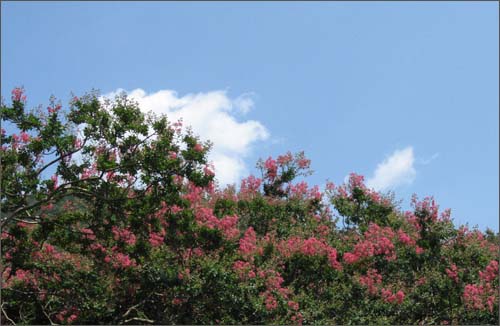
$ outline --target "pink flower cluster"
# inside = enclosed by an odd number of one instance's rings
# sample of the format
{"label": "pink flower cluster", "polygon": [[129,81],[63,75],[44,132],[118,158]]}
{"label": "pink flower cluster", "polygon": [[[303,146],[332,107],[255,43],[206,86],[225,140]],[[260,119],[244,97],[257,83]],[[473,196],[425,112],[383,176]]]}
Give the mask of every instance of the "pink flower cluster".
{"label": "pink flower cluster", "polygon": [[310,166],[311,161],[305,157],[304,152],[301,152],[297,154],[296,159],[297,165],[299,169],[308,169]]}
{"label": "pink flower cluster", "polygon": [[19,282],[26,284],[30,284],[34,281],[34,277],[31,271],[21,269],[17,269],[13,277],[9,277],[11,272],[11,268],[7,267],[4,272],[3,271],[2,277],[4,281],[4,286],[7,288],[13,285],[14,283]]}
{"label": "pink flower cluster", "polygon": [[97,164],[95,163],[89,168],[84,168],[82,173],[80,177],[81,180],[87,179],[97,175]]}
{"label": "pink flower cluster", "polygon": [[458,273],[458,269],[456,265],[451,263],[450,268],[446,268],[446,270],[445,271],[448,276],[449,277],[454,281],[457,283],[459,282]]}
{"label": "pink flower cluster", "polygon": [[400,290],[394,293],[390,290],[385,288],[381,288],[382,284],[382,277],[376,269],[368,269],[367,274],[359,277],[359,283],[367,288],[368,292],[372,295],[377,295],[380,293],[381,298],[386,302],[390,303],[394,303],[396,302],[400,304],[403,302],[405,296],[403,291]]}
{"label": "pink flower cluster", "polygon": [[249,199],[253,197],[257,194],[259,193],[259,189],[262,183],[262,180],[252,175],[243,180],[242,179],[239,193],[239,197],[242,199]]}
{"label": "pink flower cluster", "polygon": [[293,161],[293,157],[291,152],[287,152],[285,155],[281,155],[277,157],[277,162],[280,166],[284,166],[292,162]]}
{"label": "pink flower cluster", "polygon": [[492,259],[484,271],[480,271],[479,273],[480,279],[486,282],[491,282],[497,278],[499,277],[499,265],[498,261]]}
{"label": "pink flower cluster", "polygon": [[288,303],[287,303],[289,307],[293,310],[297,311],[299,308],[299,304],[297,302],[293,301],[288,301]]}
{"label": "pink flower cluster", "polygon": [[405,296],[403,291],[399,290],[398,292],[394,294],[391,290],[383,288],[382,290],[381,288],[381,295],[383,300],[388,303],[393,303],[398,302],[396,303],[401,304],[403,301]]}
{"label": "pink flower cluster", "polygon": [[247,256],[253,254],[257,248],[256,241],[256,234],[253,228],[254,227],[249,227],[245,232],[244,236],[239,240],[239,253],[242,255]]}
{"label": "pink flower cluster", "polygon": [[398,238],[401,243],[406,244],[404,245],[414,246],[416,245],[416,241],[413,239],[406,233],[403,230],[399,229],[398,232]]}
{"label": "pink flower cluster", "polygon": [[88,240],[95,240],[96,238],[95,234],[94,233],[91,229],[85,228],[83,228],[79,231],[84,235],[83,237]]}
{"label": "pink flower cluster", "polygon": [[300,253],[307,256],[316,256],[327,255],[330,265],[335,269],[340,270],[343,268],[337,259],[337,253],[336,249],[328,245],[324,240],[320,240],[314,237],[304,239],[297,237],[293,237],[285,241],[280,242],[277,247],[281,254],[285,257],[289,257],[296,253]]}
{"label": "pink flower cluster", "polygon": [[205,166],[203,170],[205,175],[208,176],[213,176],[215,175],[214,168],[213,166]]}
{"label": "pink flower cluster", "polygon": [[57,251],[53,245],[46,243],[44,243],[42,250],[43,253],[50,259],[62,260],[63,258],[63,254],[58,251]]}
{"label": "pink flower cluster", "polygon": [[201,201],[203,196],[203,191],[204,189],[195,185],[191,182],[190,182],[187,187],[187,193],[183,195],[183,198],[187,200],[191,203],[191,207],[195,207],[200,204]]}
{"label": "pink flower cluster", "polygon": [[51,107],[52,106],[47,107],[47,110],[49,114],[52,114],[57,112],[63,107],[59,104],[55,105],[57,106]]}
{"label": "pink flower cluster", "polygon": [[166,232],[164,229],[160,229],[162,230],[158,233],[154,232],[150,232],[149,237],[149,241],[152,246],[155,247],[161,246],[164,242],[164,240]]}
{"label": "pink flower cluster", "polygon": [[366,189],[366,187],[364,183],[364,176],[356,174],[357,173],[350,173],[348,181],[348,188],[351,192],[355,189],[358,188],[364,190]]}
{"label": "pink flower cluster", "polygon": [[195,216],[198,223],[212,229],[217,229],[221,230],[224,235],[227,239],[233,239],[239,236],[239,231],[237,227],[238,216],[226,216],[220,219],[215,216],[211,208],[200,207],[196,212]]}
{"label": "pink flower cluster", "polygon": [[51,180],[53,183],[53,190],[56,190],[58,187],[58,177],[57,175],[53,175],[51,178]]}
{"label": "pink flower cluster", "polygon": [[253,278],[256,276],[254,271],[252,269],[252,265],[248,262],[237,260],[233,265],[233,270],[237,273],[240,278],[240,279]]}
{"label": "pink flower cluster", "polygon": [[67,309],[61,311],[55,315],[56,320],[62,323],[72,324],[78,317],[78,311],[73,307],[70,311],[66,310]]}
{"label": "pink flower cluster", "polygon": [[313,199],[320,200],[322,196],[318,186],[314,186],[313,188],[309,189],[307,182],[303,181],[300,182],[296,184],[290,184],[287,189],[287,193],[289,194],[290,198],[299,199]]}
{"label": "pink flower cluster", "polygon": [[23,102],[27,101],[26,100],[26,95],[24,95],[24,89],[19,87],[17,87],[13,89],[11,93],[12,95],[11,97],[12,101]]}
{"label": "pink flower cluster", "polygon": [[353,198],[353,194],[355,189],[361,190],[365,195],[371,199],[371,201],[381,205],[390,207],[391,203],[389,199],[382,196],[376,191],[372,189],[368,189],[364,183],[364,176],[353,173],[351,173],[348,180],[346,184],[341,185],[337,187],[331,182],[326,183],[326,192],[331,196],[335,198],[342,198],[352,200]]}
{"label": "pink flower cluster", "polygon": [[469,284],[464,287],[463,299],[466,307],[470,309],[483,310],[487,308],[491,313],[493,311],[495,304],[498,304],[498,288],[494,287],[492,283],[494,281],[498,278],[498,261],[492,259],[485,270],[479,272],[480,280],[480,284]]}
{"label": "pink flower cluster", "polygon": [[122,268],[135,267],[136,263],[134,259],[131,259],[128,255],[121,253],[117,252],[112,258],[113,262],[113,267],[116,268]]}
{"label": "pink flower cluster", "polygon": [[198,152],[202,152],[204,149],[202,145],[198,143],[194,146],[193,150],[194,148],[194,151]]}
{"label": "pink flower cluster", "polygon": [[133,232],[128,229],[122,229],[115,226],[112,227],[112,232],[115,240],[118,241],[122,241],[127,244],[130,245],[135,245],[136,241],[136,237],[133,233]]}
{"label": "pink flower cluster", "polygon": [[474,284],[467,284],[464,289],[463,297],[466,307],[480,310],[484,309],[483,299],[482,297],[485,291],[483,286]]}
{"label": "pink flower cluster", "polygon": [[437,221],[439,208],[438,204],[437,206],[433,197],[426,197],[421,201],[419,201],[417,196],[414,194],[412,197],[412,206],[413,206],[416,213],[417,214],[422,214],[432,221]]}
{"label": "pink flower cluster", "polygon": [[378,293],[378,287],[381,285],[382,281],[382,277],[378,272],[376,269],[369,269],[366,275],[362,276],[359,277],[359,283],[367,288],[370,294],[375,295]]}
{"label": "pink flower cluster", "polygon": [[[32,138],[29,134],[23,131],[18,135],[14,133],[13,135],[12,133],[12,145],[11,145],[13,149],[17,149],[28,144]],[[2,134],[5,134],[5,131],[2,127]]]}
{"label": "pink flower cluster", "polygon": [[176,152],[172,151],[171,150],[168,154],[168,157],[173,160],[177,159],[178,156]]}
{"label": "pink flower cluster", "polygon": [[235,216],[226,216],[223,218],[218,220],[218,223],[216,227],[220,230],[221,230],[226,239],[234,239],[238,237],[240,233],[239,230],[237,226],[238,220],[238,216],[234,215]]}
{"label": "pink flower cluster", "polygon": [[357,243],[354,247],[354,251],[351,253],[344,253],[344,259],[348,264],[352,264],[363,258],[368,258],[377,255],[384,255],[387,260],[391,261],[396,259],[395,247],[391,240],[391,239],[395,238],[395,232],[389,227],[381,227],[374,223],[370,223],[368,230],[364,234],[364,240]]}
{"label": "pink flower cluster", "polygon": [[488,249],[492,254],[497,255],[498,253],[498,246],[491,242],[486,239],[481,231],[477,230],[469,230],[467,226],[461,226],[458,231],[458,235],[456,239],[457,244],[470,246],[475,245],[479,246],[479,247]]}
{"label": "pink flower cluster", "polygon": [[287,300],[291,291],[287,288],[282,287],[282,284],[284,281],[280,273],[274,270],[270,269],[268,270],[259,270],[257,274],[261,278],[266,280],[266,290],[259,295],[264,298],[265,306],[268,311],[271,311],[277,308],[278,304],[276,298],[277,294]]}
{"label": "pink flower cluster", "polygon": [[272,181],[277,177],[277,170],[278,168],[275,160],[270,157],[265,161],[264,166],[266,170],[266,174],[268,178]]}

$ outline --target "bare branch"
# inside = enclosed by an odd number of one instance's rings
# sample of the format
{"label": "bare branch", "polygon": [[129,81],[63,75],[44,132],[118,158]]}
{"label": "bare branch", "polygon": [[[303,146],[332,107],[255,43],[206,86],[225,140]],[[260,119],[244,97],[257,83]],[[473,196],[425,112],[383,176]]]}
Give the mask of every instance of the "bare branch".
{"label": "bare branch", "polygon": [[16,324],[12,319],[10,319],[3,307],[4,304],[2,304],[1,307],[2,312],[8,321],[12,323],[13,325],[17,325]]}
{"label": "bare branch", "polygon": [[132,321],[137,321],[149,323],[153,324],[154,322],[154,320],[152,320],[144,318],[135,317],[127,320],[125,320],[125,323]]}
{"label": "bare branch", "polygon": [[78,149],[69,152],[56,158],[38,170],[36,174],[35,173],[35,177],[39,175],[46,169],[52,165],[73,154],[81,150],[85,145],[88,139],[88,138],[89,137],[85,138],[83,143]]}

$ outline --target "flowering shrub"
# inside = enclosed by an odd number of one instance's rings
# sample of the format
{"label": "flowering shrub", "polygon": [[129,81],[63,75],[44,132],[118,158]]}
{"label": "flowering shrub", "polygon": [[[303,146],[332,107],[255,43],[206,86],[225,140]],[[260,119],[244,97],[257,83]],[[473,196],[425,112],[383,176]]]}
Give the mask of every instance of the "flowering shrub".
{"label": "flowering shrub", "polygon": [[261,178],[251,176],[242,180],[240,187],[218,188],[214,181],[214,171],[206,157],[211,146],[182,128],[182,121],[171,123],[164,117],[144,115],[133,101],[124,96],[104,102],[94,93],[72,100],[68,110],[52,100],[46,111],[27,110],[24,89],[16,88],[12,93],[10,106],[2,104],[1,157],[1,222],[2,324],[380,324],[498,324],[499,279],[498,274],[499,236],[490,231],[482,232],[452,225],[449,209],[441,212],[433,198],[413,199],[413,210],[405,212],[398,210],[392,195],[379,193],[366,187],[362,177],[353,173],[344,185],[327,184],[325,193],[295,178],[310,175],[310,162],[302,153],[285,155],[260,161]]}

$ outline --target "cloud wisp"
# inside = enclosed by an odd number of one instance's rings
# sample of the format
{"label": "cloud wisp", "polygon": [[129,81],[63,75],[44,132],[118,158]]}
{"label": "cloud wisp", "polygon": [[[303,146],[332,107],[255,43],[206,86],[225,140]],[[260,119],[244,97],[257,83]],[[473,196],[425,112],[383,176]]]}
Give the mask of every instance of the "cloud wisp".
{"label": "cloud wisp", "polygon": [[400,150],[396,150],[382,162],[378,164],[377,168],[375,170],[373,177],[367,180],[367,186],[379,191],[391,189],[403,185],[408,185],[412,183],[416,176],[416,171],[414,167],[415,160],[412,146],[410,146]]}
{"label": "cloud wisp", "polygon": [[139,103],[140,108],[145,112],[151,111],[156,114],[166,114],[171,123],[181,119],[184,125],[192,127],[195,134],[199,135],[202,140],[210,140],[214,144],[208,158],[214,163],[217,180],[221,186],[234,183],[248,172],[244,159],[250,152],[252,145],[256,142],[265,140],[269,138],[269,131],[258,121],[253,120],[239,121],[235,117],[248,113],[254,106],[251,93],[242,95],[234,99],[229,98],[225,91],[216,91],[196,93],[179,96],[174,90],[161,90],[156,92],[148,93],[142,89],[136,89],[129,92],[119,89],[103,96],[111,99],[116,95],[124,92]]}

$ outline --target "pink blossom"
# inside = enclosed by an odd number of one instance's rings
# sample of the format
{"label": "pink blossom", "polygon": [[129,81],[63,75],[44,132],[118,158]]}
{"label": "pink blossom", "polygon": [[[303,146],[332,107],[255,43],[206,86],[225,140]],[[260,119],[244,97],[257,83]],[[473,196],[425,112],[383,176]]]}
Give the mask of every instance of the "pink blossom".
{"label": "pink blossom", "polygon": [[106,253],[106,250],[102,244],[98,243],[93,243],[90,245],[90,249],[96,251],[100,251],[102,253]]}
{"label": "pink blossom", "polygon": [[11,93],[12,95],[11,99],[13,100],[11,101],[24,102],[26,101],[26,97],[24,94],[24,89],[19,87],[17,87],[13,89]]}
{"label": "pink blossom", "polygon": [[382,277],[378,272],[376,269],[369,269],[366,275],[364,276],[360,276],[359,279],[359,283],[367,288],[370,294],[375,295],[378,291],[378,287],[382,282]]}
{"label": "pink blossom", "polygon": [[293,301],[288,301],[288,306],[293,310],[297,311],[299,308],[299,304],[297,302]]}
{"label": "pink blossom", "polygon": [[32,278],[31,272],[20,269],[18,269],[17,271],[16,269],[15,277],[17,280],[22,282],[29,283],[31,278]]}
{"label": "pink blossom", "polygon": [[305,158],[303,151],[302,153],[300,153],[298,158],[297,161],[298,166],[300,169],[304,169],[309,168],[311,161],[309,159]]}
{"label": "pink blossom", "polygon": [[404,232],[405,231],[401,230],[402,229],[398,230],[398,234],[399,240],[400,242],[406,245],[414,245],[415,243],[415,241],[411,239],[409,235]]}
{"label": "pink blossom", "polygon": [[71,316],[67,318],[67,322],[70,323],[72,323],[77,319],[77,315],[76,314],[72,314]]}
{"label": "pink blossom", "polygon": [[397,300],[396,295],[395,295],[389,290],[384,288],[382,289],[381,290],[381,295],[384,301],[390,303],[392,303],[396,301]]}
{"label": "pink blossom", "polygon": [[183,300],[179,298],[176,298],[172,299],[172,304],[175,305],[179,305],[183,303]]}
{"label": "pink blossom", "polygon": [[244,278],[247,272],[248,271],[249,271],[251,267],[250,263],[239,260],[237,260],[233,265],[233,270],[238,274],[240,278]]}
{"label": "pink blossom", "polygon": [[176,214],[182,211],[182,208],[176,205],[174,205],[169,209],[171,209],[171,213],[174,214]]}
{"label": "pink blossom", "polygon": [[239,244],[239,250],[242,255],[246,255],[250,254],[254,252],[256,248],[256,234],[253,228],[249,227],[242,238],[240,239]]}
{"label": "pink blossom", "polygon": [[426,197],[421,201],[419,201],[417,196],[413,194],[412,199],[412,206],[414,207],[415,211],[425,215],[426,216],[431,220],[436,222],[438,215],[438,211],[439,207],[438,204],[437,206],[433,197]]}
{"label": "pink blossom", "polygon": [[56,190],[58,186],[58,177],[57,175],[53,175],[51,178],[51,179],[53,182],[53,190]]}
{"label": "pink blossom", "polygon": [[171,151],[170,150],[169,155],[168,157],[173,160],[177,158],[177,153],[173,151]]}
{"label": "pink blossom", "polygon": [[202,145],[197,143],[194,147],[194,150],[197,152],[202,152],[204,149]]}
{"label": "pink blossom", "polygon": [[149,239],[150,244],[154,247],[157,247],[162,245],[164,240],[164,235],[159,234],[151,231]]}
{"label": "pink blossom", "polygon": [[116,268],[124,268],[136,266],[135,260],[131,259],[130,258],[128,255],[120,253],[117,253],[115,257],[115,261],[114,266]]}
{"label": "pink blossom", "polygon": [[449,277],[457,283],[459,282],[458,275],[458,270],[456,265],[455,264],[451,264],[451,268],[450,269],[446,268],[446,270],[445,270],[448,276]]}
{"label": "pink blossom", "polygon": [[487,298],[487,302],[488,310],[491,312],[493,312],[494,305],[497,300],[496,301],[495,296],[490,296]]}
{"label": "pink blossom", "polygon": [[22,142],[26,143],[29,142],[30,138],[30,135],[29,134],[25,132],[21,132],[20,137],[22,141]]}
{"label": "pink blossom", "polygon": [[467,308],[482,309],[484,306],[481,297],[484,291],[483,287],[481,286],[476,285],[472,284],[469,284],[465,286],[463,296],[464,302]]}
{"label": "pink blossom", "polygon": [[492,259],[484,271],[480,271],[479,273],[480,279],[484,280],[486,282],[490,282],[497,278],[498,276],[499,269],[499,265],[498,261]]}
{"label": "pink blossom", "polygon": [[112,181],[115,175],[115,172],[111,171],[108,171],[106,174],[106,178],[108,181]]}
{"label": "pink blossom", "polygon": [[343,257],[344,261],[348,264],[352,264],[356,263],[359,259],[360,257],[355,254],[353,254],[348,252],[343,255]]}
{"label": "pink blossom", "polygon": [[365,187],[364,182],[364,176],[356,174],[357,173],[350,173],[349,178],[348,184],[351,191],[357,188],[363,189],[363,190],[367,188]]}
{"label": "pink blossom", "polygon": [[82,140],[78,138],[75,138],[74,142],[73,144],[75,148],[80,148],[82,144]]}
{"label": "pink blossom", "polygon": [[247,198],[254,195],[258,193],[262,182],[262,180],[251,175],[245,179],[242,180],[241,183],[239,195],[244,198]]}
{"label": "pink blossom", "polygon": [[94,233],[91,229],[85,228],[84,228],[80,230],[84,235],[84,239],[85,238],[89,240],[95,240],[96,238],[95,234]]}
{"label": "pink blossom", "polygon": [[62,322],[64,321],[64,318],[68,312],[67,310],[62,310],[60,313],[56,314],[55,318],[59,321]]}
{"label": "pink blossom", "polygon": [[275,160],[270,157],[265,161],[264,166],[267,171],[267,176],[272,180],[274,180],[276,178],[277,174],[277,165]]}
{"label": "pink blossom", "polygon": [[293,156],[292,156],[291,152],[287,152],[287,154],[278,156],[277,161],[277,163],[282,166],[283,166],[289,163],[293,160]]}
{"label": "pink blossom", "polygon": [[403,291],[399,290],[396,294],[396,298],[398,303],[401,304],[403,301],[405,297],[405,295]]}
{"label": "pink blossom", "polygon": [[205,166],[204,169],[203,169],[206,176],[213,176],[215,175],[214,171],[207,166]]}
{"label": "pink blossom", "polygon": [[268,311],[270,311],[276,309],[278,305],[276,299],[273,295],[269,294],[266,297],[265,302],[265,306]]}
{"label": "pink blossom", "polygon": [[121,229],[115,226],[112,227],[112,231],[115,240],[119,240],[124,242],[129,245],[134,245],[136,242],[136,238],[134,234],[128,229]]}

